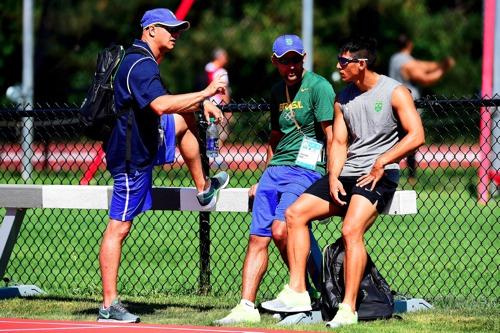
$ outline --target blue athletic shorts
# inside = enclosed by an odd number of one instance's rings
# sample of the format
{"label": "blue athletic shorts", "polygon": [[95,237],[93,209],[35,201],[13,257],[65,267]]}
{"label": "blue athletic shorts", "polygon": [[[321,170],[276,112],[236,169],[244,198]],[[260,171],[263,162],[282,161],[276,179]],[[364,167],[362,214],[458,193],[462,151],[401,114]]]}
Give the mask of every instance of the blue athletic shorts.
{"label": "blue athletic shorts", "polygon": [[256,194],[254,199],[252,211],[252,221],[250,227],[250,234],[265,237],[272,237],[271,227],[274,220],[285,221],[285,211],[308,187],[321,177],[321,173],[296,166],[269,166],[265,171],[260,179]]}
{"label": "blue athletic shorts", "polygon": [[109,210],[109,218],[121,221],[132,221],[136,216],[152,207],[152,166],[144,170],[137,171],[133,174],[121,173],[113,176],[114,181],[112,198]]}
{"label": "blue athletic shorts", "polygon": [[159,165],[168,164],[174,162],[175,158],[176,137],[175,132],[175,122],[173,114],[165,114],[160,117],[160,122],[163,132],[163,142],[160,143],[158,150],[156,159],[154,164]]}

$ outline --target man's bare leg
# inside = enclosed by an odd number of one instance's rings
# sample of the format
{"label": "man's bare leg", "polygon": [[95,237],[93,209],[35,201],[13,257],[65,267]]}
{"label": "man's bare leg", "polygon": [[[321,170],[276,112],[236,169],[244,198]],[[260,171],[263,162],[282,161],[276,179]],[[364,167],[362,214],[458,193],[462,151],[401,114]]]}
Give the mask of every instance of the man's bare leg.
{"label": "man's bare leg", "polygon": [[250,301],[255,302],[258,289],[268,266],[268,249],[271,239],[270,237],[266,237],[251,235],[249,241],[248,247],[243,267],[242,288],[242,298]]}
{"label": "man's bare leg", "polygon": [[195,115],[191,113],[186,113],[182,114],[174,114],[176,136],[180,152],[189,170],[198,192],[201,192],[210,186],[206,176],[203,170],[201,162],[200,149],[197,137],[197,133]]}
{"label": "man's bare leg", "polygon": [[296,292],[303,292],[306,290],[305,277],[307,262],[310,250],[310,241],[308,224],[311,220],[326,216],[331,216],[340,213],[340,209],[326,201],[310,194],[305,193],[299,197],[299,199],[287,209],[286,216],[288,235],[288,239],[287,252],[289,260],[290,270],[290,280],[289,287]]}
{"label": "man's bare leg", "polygon": [[258,310],[255,306],[256,295],[262,279],[267,269],[268,263],[268,248],[272,237],[250,235],[250,237],[244,262],[243,269],[241,300],[239,304],[225,317],[214,322],[215,324],[224,325],[246,322],[260,322],[260,314]]}
{"label": "man's bare leg", "polygon": [[[288,235],[286,224],[284,221],[274,221],[272,228],[272,237],[275,244],[279,251],[283,261],[289,270],[288,256],[287,253],[287,233]],[[320,273],[321,269],[321,251],[318,247],[313,249],[319,253],[316,252],[317,258],[309,257],[307,265],[307,270],[312,281],[317,290],[319,290],[321,281]],[[312,230],[309,229],[310,241],[314,240],[310,237],[314,237]],[[309,284],[306,278],[306,287],[309,288]],[[312,243],[311,245],[311,251],[313,250]],[[319,263],[314,261],[316,258]]]}
{"label": "man's bare leg", "polygon": [[350,202],[342,227],[342,235],[345,247],[344,271],[345,273],[345,295],[342,303],[349,305],[354,313],[355,310],[356,300],[367,261],[367,254],[364,243],[364,234],[373,223],[378,215],[376,208],[367,198],[359,195],[353,195]]}
{"label": "man's bare leg", "polygon": [[287,246],[287,229],[285,221],[274,220],[271,228],[273,241],[277,248],[286,266],[288,267]]}
{"label": "man's bare leg", "polygon": [[103,303],[104,307],[109,307],[113,301],[118,297],[117,286],[118,272],[120,263],[122,247],[123,242],[129,233],[131,226],[131,221],[124,222],[110,219],[106,229],[104,233],[99,254],[99,259],[103,291]]}

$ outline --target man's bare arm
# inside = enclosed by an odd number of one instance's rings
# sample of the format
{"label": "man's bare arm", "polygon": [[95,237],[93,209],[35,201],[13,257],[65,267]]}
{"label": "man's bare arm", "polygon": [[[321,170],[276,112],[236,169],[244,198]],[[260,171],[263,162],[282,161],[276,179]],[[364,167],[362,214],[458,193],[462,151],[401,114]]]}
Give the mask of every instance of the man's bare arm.
{"label": "man's bare arm", "polygon": [[343,195],[346,194],[342,184],[338,179],[347,158],[348,140],[348,133],[346,124],[342,113],[340,109],[340,103],[335,102],[334,107],[334,117],[332,141],[331,147],[328,153],[328,166],[329,180],[330,194],[336,204],[346,205],[346,202],[339,199],[339,193]]}
{"label": "man's bare arm", "polygon": [[392,106],[399,119],[402,128],[406,134],[404,136],[395,146],[378,158],[376,162],[384,166],[388,164],[398,162],[410,153],[425,143],[425,138],[424,131],[421,119],[415,107],[412,97],[406,88],[400,86],[394,90],[392,97]]}
{"label": "man's bare arm", "polygon": [[423,86],[428,86],[433,84],[440,80],[449,69],[453,67],[455,63],[453,58],[446,58],[442,62],[430,61],[426,61],[414,60],[409,62],[402,67],[402,73],[403,77]]}
{"label": "man's bare arm", "polygon": [[159,115],[167,113],[181,113],[192,112],[196,110],[201,102],[217,93],[225,91],[226,84],[224,79],[216,77],[204,90],[197,92],[173,95],[162,95],[153,100],[150,104],[152,110]]}
{"label": "man's bare arm", "polygon": [[391,100],[392,107],[398,118],[402,128],[406,133],[402,139],[390,149],[377,158],[369,173],[360,177],[357,182],[357,186],[364,186],[370,184],[373,191],[377,182],[381,179],[384,174],[384,167],[388,164],[399,162],[400,160],[419,147],[424,143],[424,131],[420,117],[416,110],[412,97],[408,90],[404,86],[400,86],[393,91]]}

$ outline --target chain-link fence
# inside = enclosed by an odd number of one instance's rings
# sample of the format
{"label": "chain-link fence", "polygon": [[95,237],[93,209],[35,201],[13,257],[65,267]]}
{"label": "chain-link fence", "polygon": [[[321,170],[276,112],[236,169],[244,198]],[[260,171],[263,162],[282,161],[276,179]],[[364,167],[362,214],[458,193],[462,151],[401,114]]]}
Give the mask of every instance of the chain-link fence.
{"label": "chain-link fence", "polygon": [[[498,106],[500,99],[492,98],[453,99],[447,98],[428,98],[418,101],[426,131],[427,143],[416,152],[416,178],[409,182],[406,160],[401,161],[402,170],[401,189],[416,189],[418,196],[418,214],[405,216],[381,216],[366,236],[369,253],[394,290],[407,295],[433,300],[454,301],[460,300],[497,302],[500,294],[499,220],[500,210],[498,198],[500,127]],[[248,232],[251,216],[247,213],[149,212],[138,217],[124,247],[118,290],[125,294],[150,296],[156,293],[186,294],[204,292],[221,295],[236,295],[240,292],[242,266],[248,240]],[[37,106],[31,110],[22,110],[16,107],[0,108],[0,184],[73,184],[110,185],[112,177],[105,171],[104,156],[99,143],[90,142],[83,137],[77,118],[78,107],[65,105]],[[5,276],[16,282],[34,284],[49,292],[74,295],[100,295],[100,277],[97,257],[102,234],[107,222],[107,212],[103,210],[31,209],[27,212]],[[222,127],[220,156],[210,161],[211,173],[227,169],[231,176],[229,187],[248,187],[257,182],[263,170],[270,122],[268,104],[264,101],[249,100],[224,107],[227,120]],[[260,289],[259,298],[273,297],[287,280],[287,271],[275,247],[271,246],[269,267]],[[176,162],[154,170],[155,186],[193,186],[193,182],[178,152]],[[340,219],[333,219],[329,224],[314,224],[314,232],[322,248],[340,236]],[[487,188],[490,198],[487,203],[478,203],[478,169],[490,146]],[[491,128],[480,128],[481,113],[492,118]],[[488,147],[480,146],[478,142],[487,142]],[[0,207],[1,217],[6,211]],[[477,139],[486,134],[485,140]]]}

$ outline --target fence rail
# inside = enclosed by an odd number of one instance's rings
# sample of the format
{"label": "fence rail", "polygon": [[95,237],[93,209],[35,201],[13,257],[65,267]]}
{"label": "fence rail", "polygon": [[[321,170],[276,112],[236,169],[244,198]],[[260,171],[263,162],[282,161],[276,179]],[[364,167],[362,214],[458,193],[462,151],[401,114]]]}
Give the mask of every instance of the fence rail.
{"label": "fence rail", "polygon": [[[400,189],[415,189],[418,194],[418,214],[405,216],[381,216],[367,235],[368,251],[394,290],[407,295],[432,300],[458,300],[498,302],[500,291],[499,249],[500,211],[498,192],[499,151],[495,147],[500,146],[499,98],[452,98],[431,96],[418,101],[427,135],[427,144],[416,152],[418,171],[416,184],[409,184],[405,159],[401,161],[402,173]],[[235,295],[239,293],[241,282],[241,270],[248,240],[248,229],[251,216],[247,213],[221,212],[206,213],[153,211],[145,213],[135,220],[133,229],[125,244],[119,286],[123,293],[133,295],[152,295],[156,293],[190,294],[202,291],[218,295]],[[99,143],[87,141],[82,134],[77,117],[78,107],[74,105],[37,105],[31,110],[23,110],[20,106],[0,107],[0,184],[76,185],[80,184],[111,185],[111,178],[100,161],[104,155]],[[55,293],[96,295],[100,293],[100,281],[97,258],[100,240],[107,221],[107,211],[101,210],[50,209],[29,209],[6,271],[7,278],[20,283],[35,284],[48,291]],[[228,120],[222,126],[220,156],[208,162],[211,173],[226,168],[232,177],[229,187],[248,187],[257,182],[263,170],[269,129],[269,104],[263,100],[247,100],[222,107]],[[177,151],[175,163],[154,169],[155,186],[193,186],[181,156]],[[269,268],[259,293],[261,298],[273,297],[287,279],[287,271],[276,250],[272,248]],[[478,167],[485,156],[492,166],[486,180],[491,198],[485,205],[477,202]],[[340,237],[338,218],[327,224],[316,224],[312,227],[322,247]],[[486,108],[491,115],[491,136],[487,141],[491,152],[484,156],[485,147],[480,147],[480,108]],[[23,145],[22,129],[25,117],[33,120],[33,142]],[[27,177],[22,172],[27,160],[31,169]]]}

